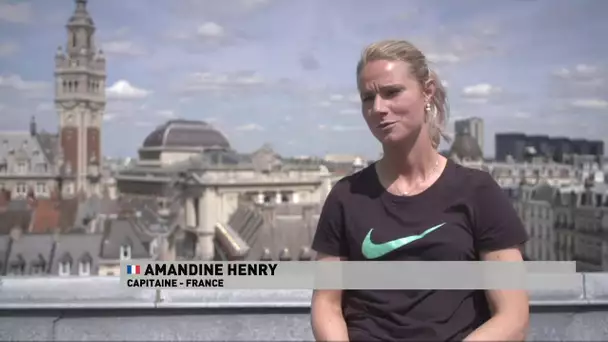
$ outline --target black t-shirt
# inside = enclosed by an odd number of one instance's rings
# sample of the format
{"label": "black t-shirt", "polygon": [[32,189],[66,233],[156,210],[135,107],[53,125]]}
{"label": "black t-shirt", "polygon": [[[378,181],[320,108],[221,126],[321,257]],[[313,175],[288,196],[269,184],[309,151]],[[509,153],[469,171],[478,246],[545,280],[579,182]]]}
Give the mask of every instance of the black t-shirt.
{"label": "black t-shirt", "polygon": [[[522,223],[505,193],[487,172],[466,168],[448,160],[447,165],[437,181],[421,194],[407,197],[393,195],[385,190],[379,181],[374,164],[355,174],[345,177],[335,185],[326,199],[312,246],[318,252],[336,256],[341,256],[354,261],[375,260],[424,261],[479,261],[479,252],[512,247],[523,244],[528,237]],[[461,340],[491,317],[484,291],[478,290],[344,290],[343,295],[343,312],[351,341]],[[410,235],[419,234],[432,227],[445,222],[443,226],[425,237],[382,256],[374,255],[361,246],[370,228],[374,227],[372,239],[376,243],[382,243]]]}

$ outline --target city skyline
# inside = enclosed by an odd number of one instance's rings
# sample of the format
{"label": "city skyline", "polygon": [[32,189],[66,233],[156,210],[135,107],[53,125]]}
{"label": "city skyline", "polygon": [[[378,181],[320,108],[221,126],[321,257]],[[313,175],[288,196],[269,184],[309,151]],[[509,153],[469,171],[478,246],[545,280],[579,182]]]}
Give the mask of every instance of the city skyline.
{"label": "city skyline", "polygon": [[[604,132],[608,129],[607,73],[603,62],[608,48],[597,43],[608,28],[602,16],[608,5],[598,1],[523,1],[486,4],[473,1],[450,3],[411,1],[385,1],[371,12],[364,1],[336,1],[238,0],[229,4],[199,0],[170,2],[136,0],[127,2],[88,0],[88,7],[97,28],[96,43],[108,57],[107,108],[102,132],[103,154],[111,156],[134,156],[144,137],[158,125],[174,117],[208,121],[226,134],[235,149],[248,152],[267,142],[284,155],[321,155],[329,153],[350,153],[376,157],[380,149],[361,118],[355,84],[354,67],[363,45],[378,39],[395,37],[412,40],[429,56],[448,88],[452,110],[450,132],[455,120],[476,115],[486,121],[484,154],[494,155],[494,133],[518,131],[524,133],[608,141]],[[5,130],[27,130],[30,117],[35,115],[40,127],[52,132],[57,131],[57,115],[53,103],[53,55],[59,45],[66,45],[65,23],[73,10],[73,0],[52,2],[0,1],[0,126]]]}

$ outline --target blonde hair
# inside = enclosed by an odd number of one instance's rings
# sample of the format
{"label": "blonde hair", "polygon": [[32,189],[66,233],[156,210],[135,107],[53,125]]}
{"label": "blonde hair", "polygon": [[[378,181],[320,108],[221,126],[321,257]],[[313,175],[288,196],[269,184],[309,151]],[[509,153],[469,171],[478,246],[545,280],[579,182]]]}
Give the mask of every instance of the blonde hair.
{"label": "blonde hair", "polygon": [[448,120],[449,110],[447,98],[447,92],[436,73],[429,68],[428,62],[424,54],[410,42],[402,40],[384,40],[368,45],[363,51],[357,66],[357,79],[359,79],[360,74],[365,65],[371,61],[379,60],[400,61],[408,63],[411,67],[411,72],[418,81],[422,89],[424,89],[426,82],[430,80],[434,83],[436,89],[430,102],[431,106],[431,113],[427,113],[429,126],[429,131],[432,142],[434,148],[438,148],[442,138],[449,143],[451,139],[445,128]]}

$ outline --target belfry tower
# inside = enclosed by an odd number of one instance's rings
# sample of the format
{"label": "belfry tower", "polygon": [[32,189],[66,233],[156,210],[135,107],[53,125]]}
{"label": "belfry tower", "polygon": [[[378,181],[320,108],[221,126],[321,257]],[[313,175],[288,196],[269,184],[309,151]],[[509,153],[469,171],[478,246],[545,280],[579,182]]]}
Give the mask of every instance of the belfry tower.
{"label": "belfry tower", "polygon": [[62,169],[65,185],[70,186],[74,194],[81,194],[90,195],[99,191],[100,169],[102,161],[101,146],[101,131],[106,101],[105,92],[106,70],[106,61],[101,50],[96,50],[94,41],[95,25],[86,8],[87,0],[75,0],[76,9],[67,24],[67,44],[65,48],[59,47],[55,57],[55,104],[59,119],[59,138],[63,156],[63,165]]}

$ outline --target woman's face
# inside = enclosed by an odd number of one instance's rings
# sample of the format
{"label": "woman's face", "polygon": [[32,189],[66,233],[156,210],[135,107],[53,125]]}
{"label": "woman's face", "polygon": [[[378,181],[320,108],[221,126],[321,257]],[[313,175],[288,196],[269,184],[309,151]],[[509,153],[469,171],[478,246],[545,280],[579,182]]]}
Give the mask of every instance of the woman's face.
{"label": "woman's face", "polygon": [[362,111],[367,124],[373,135],[383,144],[389,144],[402,141],[413,134],[417,134],[425,123],[425,106],[430,95],[423,92],[419,83],[411,73],[409,64],[401,61],[394,61],[379,60],[368,62],[360,73],[359,82],[359,89],[362,102]]}

